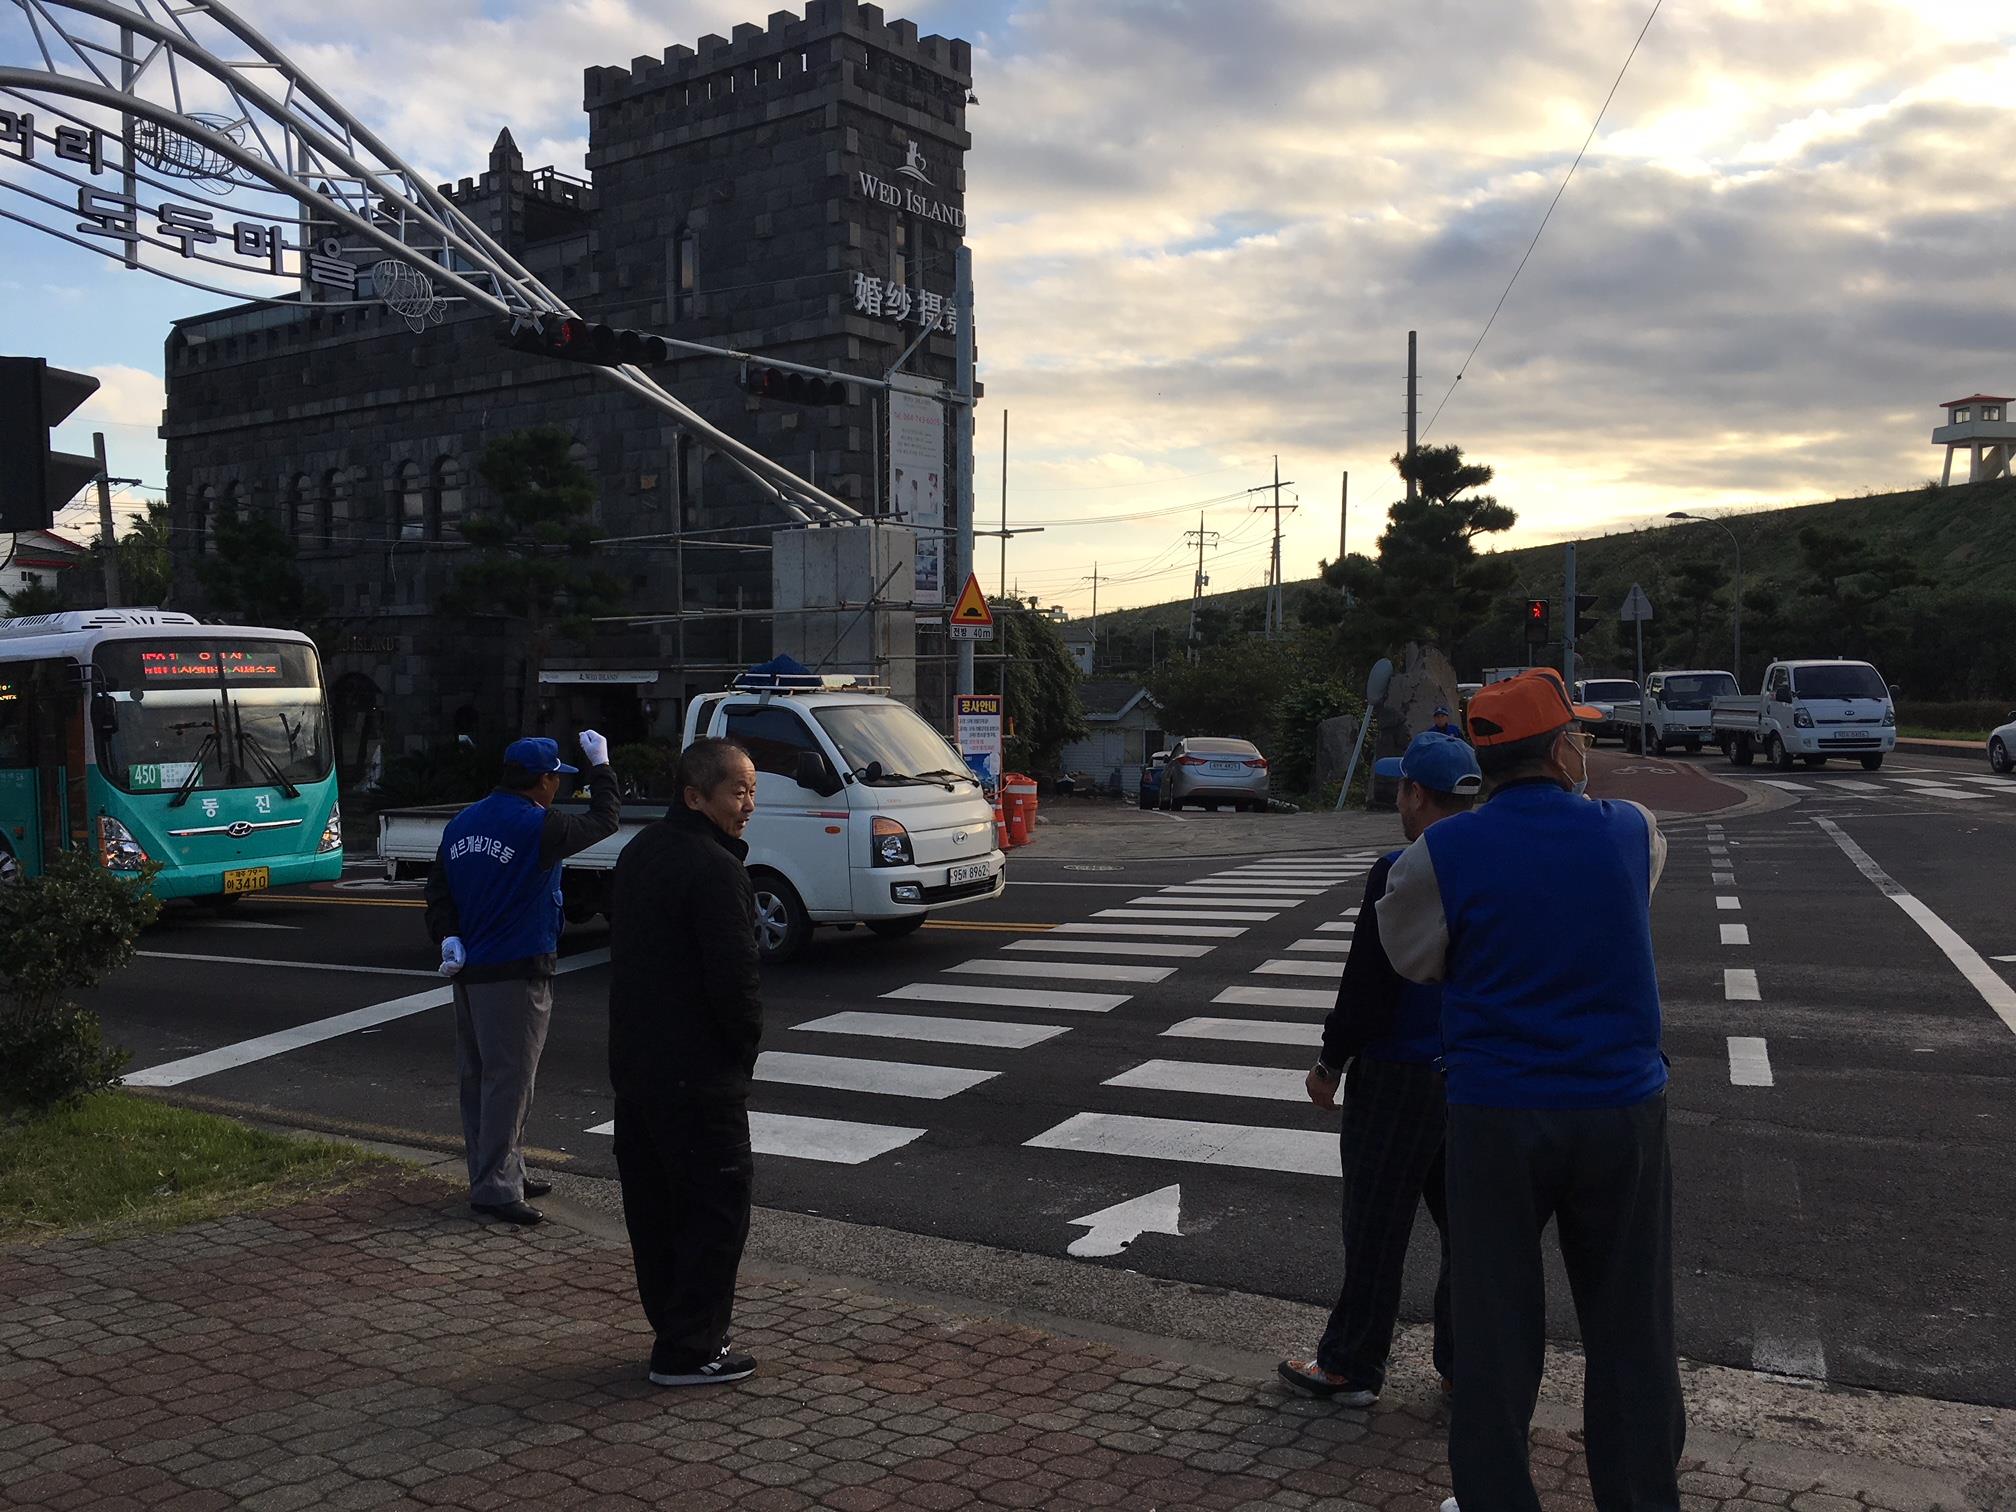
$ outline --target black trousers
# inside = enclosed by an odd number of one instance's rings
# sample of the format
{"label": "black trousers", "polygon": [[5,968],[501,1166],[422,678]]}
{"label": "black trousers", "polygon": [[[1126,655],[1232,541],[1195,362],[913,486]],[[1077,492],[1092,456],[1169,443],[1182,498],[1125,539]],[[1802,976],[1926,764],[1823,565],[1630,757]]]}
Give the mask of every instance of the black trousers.
{"label": "black trousers", "polygon": [[1540,1512],[1529,1470],[1529,1433],[1544,1363],[1546,1298],[1540,1240],[1550,1218],[1554,1220],[1583,1338],[1586,1376],[1584,1418],[1592,1499],[1601,1512],[1678,1512],[1677,1466],[1686,1438],[1674,1340],[1671,1244],[1671,1173],[1664,1094],[1630,1107],[1594,1110],[1506,1110],[1450,1104],[1446,1161],[1454,1322],[1463,1346],[1457,1358],[1449,1444],[1455,1496],[1465,1512]]}
{"label": "black trousers", "polygon": [[640,1298],[656,1336],[652,1359],[654,1370],[692,1368],[713,1358],[728,1341],[737,1274],[749,1230],[753,1179],[753,1162],[746,1105],[741,1102],[685,1102],[662,1099],[616,1099],[614,1147]]}
{"label": "black trousers", "polygon": [[1440,1267],[1434,1301],[1434,1364],[1444,1378],[1452,1375],[1453,1337],[1450,1314],[1449,1248],[1444,1200],[1445,1101],[1441,1074],[1434,1065],[1375,1060],[1361,1055],[1353,1059],[1344,1088],[1341,1136],[1344,1282],[1317,1350],[1318,1365],[1374,1392],[1383,1388],[1402,1292],[1405,1259],[1419,1206],[1424,1200],[1440,1239]]}

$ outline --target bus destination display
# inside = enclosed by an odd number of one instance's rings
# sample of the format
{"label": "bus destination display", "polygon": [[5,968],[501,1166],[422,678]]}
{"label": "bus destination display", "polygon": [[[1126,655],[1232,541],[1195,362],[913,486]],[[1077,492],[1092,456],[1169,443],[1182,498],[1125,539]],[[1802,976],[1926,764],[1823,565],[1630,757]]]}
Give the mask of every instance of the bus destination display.
{"label": "bus destination display", "polygon": [[216,681],[220,673],[227,683],[278,683],[286,680],[286,667],[281,646],[253,647],[221,644],[214,647],[207,645],[175,646],[143,649],[140,653],[141,675],[146,686],[191,681]]}

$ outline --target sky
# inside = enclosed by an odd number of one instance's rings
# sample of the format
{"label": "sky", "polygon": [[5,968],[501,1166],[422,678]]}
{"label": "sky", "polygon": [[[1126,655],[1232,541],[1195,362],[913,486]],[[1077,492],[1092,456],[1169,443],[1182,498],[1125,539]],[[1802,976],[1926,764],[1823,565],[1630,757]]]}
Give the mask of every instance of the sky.
{"label": "sky", "polygon": [[[1350,473],[1349,547],[1369,551],[1399,486],[1389,459],[1404,443],[1406,334],[1419,331],[1423,436],[1498,469],[1492,492],[1520,516],[1508,545],[1637,527],[1677,510],[1714,513],[1914,486],[1938,474],[1939,401],[2016,387],[2016,7],[1915,0],[1666,0],[1487,340],[1463,368],[1652,8],[1643,0],[924,0],[885,11],[974,44],[967,187],[981,377],[975,466],[982,527],[999,518],[1002,410],[1009,412],[1008,523],[1044,527],[1010,544],[1010,584],[1075,611],[1124,606],[1188,595],[1201,509],[1213,592],[1264,580],[1272,517],[1253,510],[1281,465],[1284,577],[1305,578],[1338,553],[1343,474]],[[530,162],[582,173],[581,71],[762,18],[760,7],[717,0],[242,0],[239,9],[416,165],[442,180],[479,171],[498,129],[509,125]],[[114,473],[160,483],[161,344],[171,318],[220,304],[0,220],[0,347],[97,373],[105,386],[62,435],[74,450],[105,429]],[[0,18],[0,62],[24,63],[25,34]],[[982,544],[983,580],[993,588],[997,546]]]}

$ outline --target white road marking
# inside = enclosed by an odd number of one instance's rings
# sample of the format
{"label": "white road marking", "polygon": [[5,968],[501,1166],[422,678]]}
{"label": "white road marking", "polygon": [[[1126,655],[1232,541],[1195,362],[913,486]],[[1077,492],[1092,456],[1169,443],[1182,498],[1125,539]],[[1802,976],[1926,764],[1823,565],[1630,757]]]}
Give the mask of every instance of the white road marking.
{"label": "white road marking", "polygon": [[1239,985],[1225,988],[1212,1001],[1217,1004],[1324,1009],[1332,1008],[1336,999],[1336,991]]}
{"label": "white road marking", "polygon": [[1913,796],[1955,800],[1977,801],[1991,796],[1985,792],[1958,788],[1942,782],[1924,781],[1912,779],[1899,779],[1900,783],[1909,783],[1908,793]]}
{"label": "white road marking", "polygon": [[1254,974],[1325,978],[1333,982],[1337,981],[1342,968],[1342,963],[1326,960],[1302,960],[1277,958],[1268,960],[1254,968]]}
{"label": "white road marking", "polygon": [[1787,791],[1798,792],[1810,792],[1815,790],[1811,784],[1782,779],[1760,778],[1752,778],[1757,782]]}
{"label": "white road marking", "polygon": [[1093,915],[1093,919],[1186,920],[1198,922],[1238,922],[1251,923],[1264,922],[1277,916],[1274,911],[1199,911],[1171,908],[1131,908],[1097,910]]}
{"label": "white road marking", "polygon": [[1119,982],[1156,983],[1170,977],[1178,969],[1171,966],[1146,966],[1099,962],[978,958],[945,968],[953,974]]}
{"label": "white road marking", "polygon": [[1718,895],[1715,900],[1718,910],[1725,911],[1740,911],[1741,906],[1739,897],[1727,895]]}
{"label": "white road marking", "polygon": [[1361,911],[1358,905],[1346,910],[1342,916],[1344,919],[1356,919]]}
{"label": "white road marking", "polygon": [[1831,821],[1817,818],[1814,822],[1829,834],[1863,874],[1908,915],[1942,951],[2011,1031],[2016,1033],[2016,991],[1944,920],[1885,873],[1874,858]]}
{"label": "white road marking", "polygon": [[436,970],[378,967],[372,966],[235,956],[176,951],[138,950],[133,953],[142,958],[284,968],[291,969],[443,980]]}
{"label": "white road marking", "polygon": [[1754,968],[1724,968],[1725,999],[1729,1001],[1762,1001],[1757,972]]}
{"label": "white road marking", "polygon": [[1306,899],[1273,895],[1219,894],[1175,894],[1159,893],[1131,898],[1125,901],[1128,906],[1145,906],[1188,909],[1193,908],[1261,908],[1281,911],[1300,906]]}
{"label": "white road marking", "polygon": [[1758,1372],[1818,1381],[1826,1380],[1827,1365],[1824,1349],[1816,1335],[1789,1335],[1779,1331],[1783,1322],[1775,1319],[1758,1325],[1753,1337],[1752,1366]]}
{"label": "white road marking", "polygon": [[270,923],[241,919],[212,919],[193,925],[178,921],[178,927],[186,928],[273,931],[298,931],[302,926],[289,924]]}
{"label": "white road marking", "polygon": [[1989,958],[1997,962],[2006,963],[2016,962],[2016,955],[1999,955]]}
{"label": "white road marking", "polygon": [[1037,990],[956,984],[916,983],[880,995],[886,1000],[916,1001],[1104,1013],[1129,1001],[1129,996],[1061,990]]}
{"label": "white road marking", "polygon": [[1027,1146],[1218,1166],[1277,1171],[1335,1178],[1341,1176],[1340,1146],[1335,1132],[1316,1132],[1099,1113],[1081,1112],[1027,1142]]}
{"label": "white road marking", "polygon": [[1283,1044],[1313,1047],[1320,1046],[1321,1035],[1320,1026],[1308,1023],[1204,1017],[1193,1017],[1179,1022],[1162,1032],[1164,1037],[1211,1039],[1247,1043]]}
{"label": "white road marking", "polygon": [[[803,1159],[832,1164],[857,1165],[906,1145],[925,1134],[925,1129],[757,1112],[749,1113],[753,1154]],[[614,1120],[588,1129],[589,1134],[614,1135]]]}
{"label": "white road marking", "polygon": [[1745,924],[1722,924],[1720,927],[1721,943],[1726,946],[1750,946],[1749,926]]}
{"label": "white road marking", "polygon": [[1355,935],[1355,921],[1347,919],[1345,920],[1320,923],[1316,927],[1319,932],[1351,935]]}
{"label": "white road marking", "polygon": [[1731,1084],[1742,1086],[1774,1086],[1774,1079],[1765,1038],[1759,1037],[1729,1036],[1727,1042]]}
{"label": "white road marking", "polygon": [[1306,1102],[1306,1070],[1168,1060],[1150,1060],[1108,1079],[1102,1085],[1292,1102]]}
{"label": "white road marking", "polygon": [[1711,885],[1722,886],[1735,886],[1735,877],[1732,871],[1711,872]]}
{"label": "white road marking", "polygon": [[[452,987],[446,984],[421,992],[126,1074],[123,1079],[127,1085],[156,1087],[175,1086],[186,1082],[438,1007],[452,1002]],[[557,972],[563,974],[607,963],[610,953],[606,948],[564,957],[558,963]]]}
{"label": "white road marking", "polygon": [[799,1031],[1005,1049],[1025,1049],[1069,1031],[1063,1026],[862,1011],[845,1011],[790,1027]]}
{"label": "white road marking", "polygon": [[1291,943],[1287,948],[1292,951],[1342,953],[1348,954],[1352,947],[1352,939],[1349,935],[1341,937],[1305,939]]}
{"label": "white road marking", "polygon": [[1110,1257],[1124,1252],[1143,1232],[1180,1236],[1180,1185],[1171,1185],[1069,1221],[1072,1226],[1087,1226],[1088,1232],[1067,1245],[1067,1253],[1080,1257]]}
{"label": "white road marking", "polygon": [[1881,792],[1886,791],[1881,784],[1858,780],[1842,778],[1834,780],[1831,785],[1841,789],[1857,792]]}
{"label": "white road marking", "polygon": [[766,1051],[758,1056],[753,1076],[757,1081],[941,1101],[998,1075],[997,1071],[801,1053]]}
{"label": "white road marking", "polygon": [[1090,923],[1079,922],[1059,925],[1044,933],[1043,938],[1064,934],[1089,935],[1164,936],[1225,939],[1237,938],[1247,932],[1245,928],[1195,924],[1173,927],[1138,924]]}
{"label": "white road marking", "polygon": [[1193,959],[1212,953],[1216,946],[1190,945],[1170,942],[1055,940],[1040,936],[1016,941],[1004,947],[1004,951],[1067,954],[1131,956],[1135,957]]}
{"label": "white road marking", "polygon": [[1223,894],[1227,893],[1292,898],[1319,896],[1328,889],[1322,886],[1287,883],[1241,881],[1203,881],[1165,886],[1158,891],[1167,894],[1207,893]]}

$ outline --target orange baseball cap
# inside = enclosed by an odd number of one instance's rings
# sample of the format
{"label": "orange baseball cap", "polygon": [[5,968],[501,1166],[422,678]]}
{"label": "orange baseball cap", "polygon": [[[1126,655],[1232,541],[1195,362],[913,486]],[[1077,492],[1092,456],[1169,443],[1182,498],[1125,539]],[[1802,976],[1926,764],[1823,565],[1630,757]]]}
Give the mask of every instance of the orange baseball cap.
{"label": "orange baseball cap", "polygon": [[1466,717],[1473,745],[1480,748],[1503,745],[1556,731],[1575,721],[1601,721],[1604,717],[1600,710],[1573,703],[1561,674],[1550,668],[1533,668],[1501,681],[1489,684],[1472,695]]}

